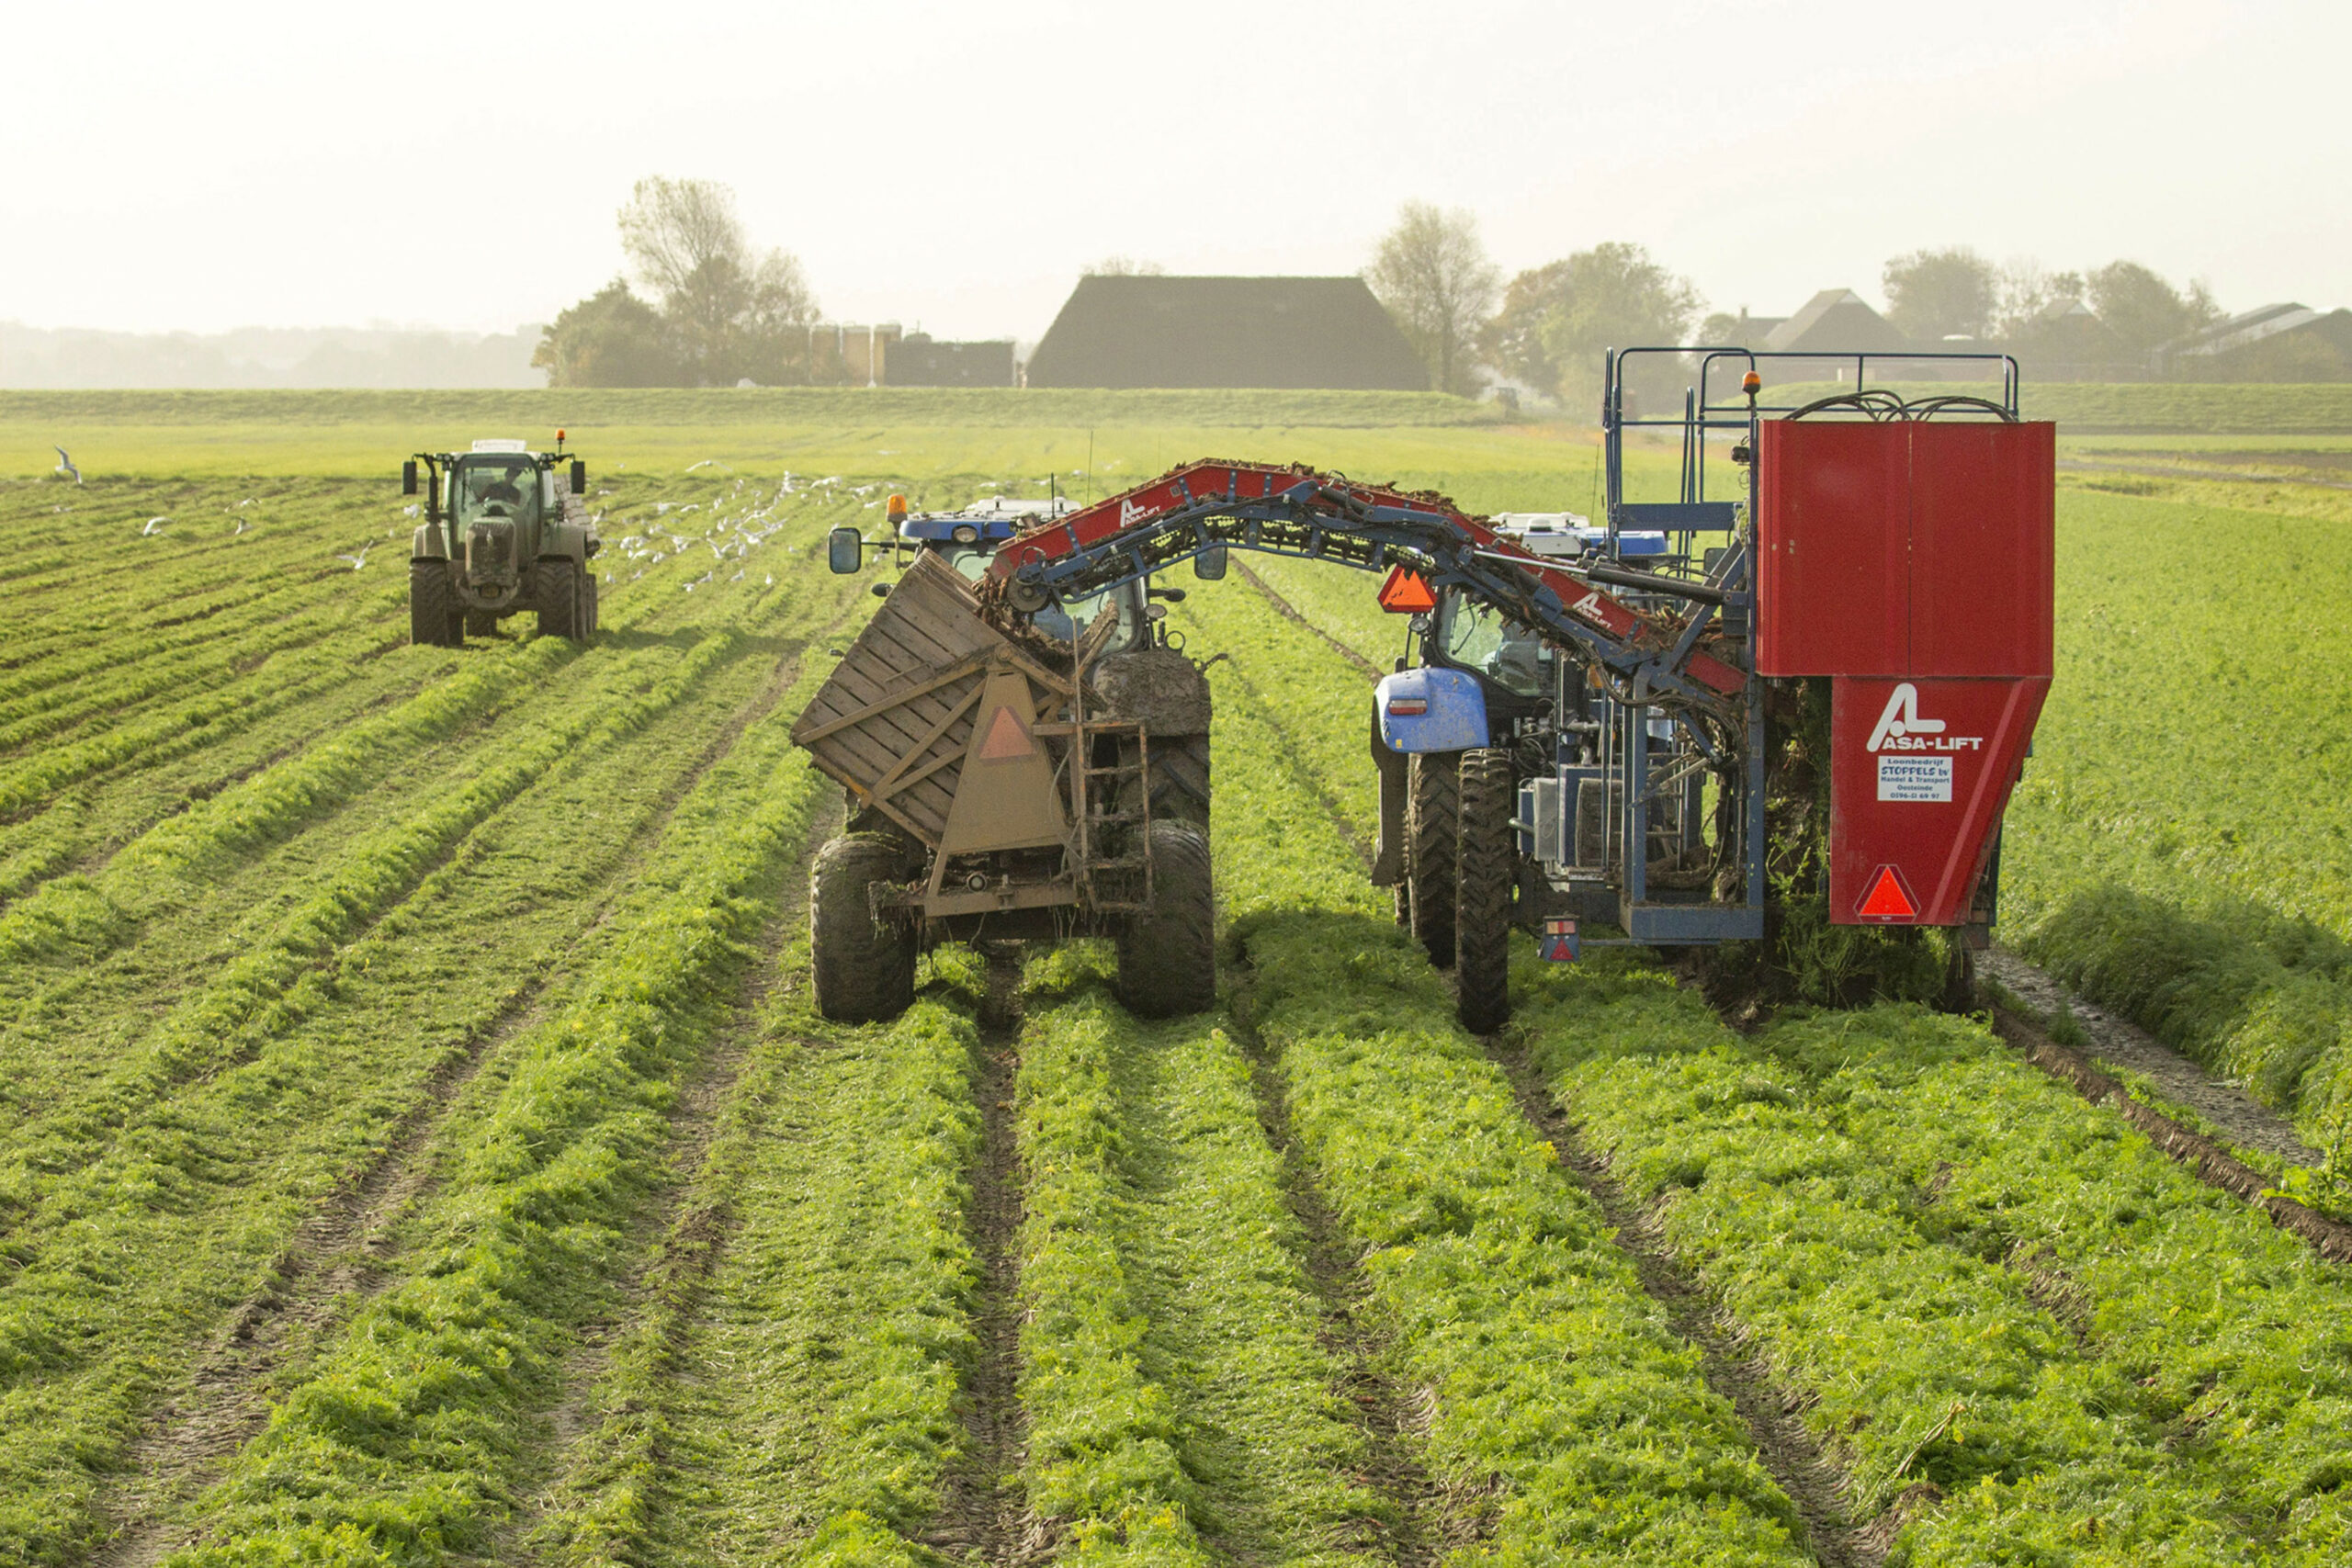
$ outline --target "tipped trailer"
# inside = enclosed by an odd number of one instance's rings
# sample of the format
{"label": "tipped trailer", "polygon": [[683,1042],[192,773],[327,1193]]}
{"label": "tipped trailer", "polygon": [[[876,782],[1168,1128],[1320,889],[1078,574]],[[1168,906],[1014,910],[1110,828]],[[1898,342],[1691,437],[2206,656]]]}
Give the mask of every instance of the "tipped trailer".
{"label": "tipped trailer", "polygon": [[875,585],[885,600],[794,727],[792,739],[848,792],[846,829],[820,851],[811,880],[812,966],[820,1011],[841,1021],[892,1018],[911,1001],[916,956],[939,942],[1032,942],[1099,935],[1116,942],[1118,991],[1130,1009],[1155,1017],[1200,1010],[1215,1002],[1214,905],[1208,836],[1210,699],[1205,678],[1165,626],[1163,600],[1184,595],[1133,578],[1096,593],[1065,595],[1018,615],[989,603],[987,565],[1018,524],[1061,515],[1062,503],[983,505],[953,513],[912,514],[890,497],[891,538],[873,543],[837,528],[828,546],[831,570],[855,572],[875,548],[910,558],[896,583]]}
{"label": "tipped trailer", "polygon": [[[1567,961],[1596,942],[1680,948],[1762,940],[1785,895],[1822,898],[1831,925],[1945,928],[1958,954],[1986,942],[1996,894],[1998,828],[2052,677],[2054,427],[2019,418],[2018,369],[2006,355],[1905,355],[1902,361],[1973,361],[2000,385],[1994,398],[1855,391],[1790,405],[1763,397],[1762,370],[1792,356],[1704,347],[1627,350],[1608,358],[1604,412],[1608,512],[1597,531],[1554,515],[1540,528],[1468,516],[1442,496],[1357,483],[1300,468],[1204,461],[1023,533],[996,551],[988,571],[1016,613],[1144,580],[1187,558],[1252,549],[1386,573],[1382,603],[1414,614],[1421,660],[1382,680],[1375,694],[1372,753],[1381,771],[1382,829],[1374,880],[1401,887],[1400,910],[1438,961],[1456,965],[1464,1023],[1484,1031],[1507,1018],[1508,931],[1532,930],[1544,958]],[[1678,435],[1682,455],[1674,500],[1625,498],[1625,434],[1648,429]],[[1666,359],[1691,367],[1697,378],[1679,416],[1629,414],[1626,371]],[[1867,386],[1871,356],[1850,356],[1856,387]]]}

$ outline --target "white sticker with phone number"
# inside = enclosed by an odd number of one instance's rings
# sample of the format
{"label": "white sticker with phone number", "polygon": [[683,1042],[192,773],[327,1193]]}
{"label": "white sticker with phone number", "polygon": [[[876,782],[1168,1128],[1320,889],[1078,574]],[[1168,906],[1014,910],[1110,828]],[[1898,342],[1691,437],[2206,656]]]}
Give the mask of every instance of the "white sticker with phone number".
{"label": "white sticker with phone number", "polygon": [[1883,802],[1950,803],[1953,798],[1953,759],[1949,756],[1879,755],[1877,799]]}

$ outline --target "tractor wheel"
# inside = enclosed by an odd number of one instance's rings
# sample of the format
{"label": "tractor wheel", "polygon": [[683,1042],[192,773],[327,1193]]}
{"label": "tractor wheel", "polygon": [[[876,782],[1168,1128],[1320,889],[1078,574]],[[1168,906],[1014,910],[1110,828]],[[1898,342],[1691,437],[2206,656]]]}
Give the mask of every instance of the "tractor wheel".
{"label": "tractor wheel", "polygon": [[446,563],[438,560],[413,560],[411,577],[412,644],[415,646],[462,647],[466,616],[457,600]]}
{"label": "tractor wheel", "polygon": [[568,558],[541,559],[537,574],[537,631],[541,637],[556,637],[576,640],[581,637],[581,591],[577,565]]}
{"label": "tractor wheel", "polygon": [[1410,930],[1438,967],[1451,966],[1455,957],[1455,858],[1459,810],[1457,772],[1462,752],[1414,754],[1409,758],[1405,858]]}
{"label": "tractor wheel", "polygon": [[899,880],[907,871],[908,856],[901,841],[881,834],[846,834],[829,842],[819,853],[812,874],[811,897],[812,964],[818,1009],[824,1018],[842,1022],[879,1021],[899,1016],[912,1002],[916,953],[915,932],[901,925],[885,925],[874,918],[867,890],[873,882]]}
{"label": "tractor wheel", "polygon": [[1153,908],[1148,914],[1133,919],[1117,936],[1117,993],[1128,1010],[1144,1017],[1170,1017],[1208,1010],[1216,1001],[1214,904],[1209,840],[1200,829],[1186,822],[1154,820],[1148,830],[1153,867]]}
{"label": "tractor wheel", "polygon": [[1509,942],[1518,868],[1516,832],[1517,781],[1510,750],[1479,748],[1461,754],[1455,918],[1458,1016],[1464,1026],[1475,1033],[1491,1032],[1508,1019]]}
{"label": "tractor wheel", "polygon": [[1209,736],[1204,734],[1180,737],[1154,738],[1150,743],[1153,785],[1151,814],[1154,820],[1187,821],[1205,830],[1210,823],[1211,766]]}
{"label": "tractor wheel", "polygon": [[584,572],[582,579],[584,617],[583,637],[593,640],[600,628],[600,615],[598,603],[598,576],[592,568]]}
{"label": "tractor wheel", "polygon": [[480,611],[467,611],[464,615],[464,630],[469,637],[486,637],[496,634],[499,617],[494,612]]}

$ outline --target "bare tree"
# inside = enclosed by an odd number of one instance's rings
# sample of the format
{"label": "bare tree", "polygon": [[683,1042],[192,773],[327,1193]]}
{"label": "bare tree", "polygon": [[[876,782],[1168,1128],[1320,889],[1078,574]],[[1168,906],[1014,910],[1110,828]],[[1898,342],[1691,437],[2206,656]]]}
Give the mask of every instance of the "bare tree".
{"label": "bare tree", "polygon": [[1923,250],[1889,259],[1882,276],[1889,304],[1888,319],[1911,338],[1932,343],[1950,335],[1982,336],[1990,330],[1997,304],[1997,281],[1995,265],[1969,246],[1951,246],[1937,250]]}
{"label": "bare tree", "polygon": [[2086,290],[2083,275],[2072,271],[2052,272],[2034,258],[2023,257],[2006,264],[1997,274],[1997,303],[1992,325],[1995,336],[2008,342],[2029,334],[2038,320],[2049,308],[2063,301],[2082,299]]}
{"label": "bare tree", "polygon": [[1501,276],[1478,240],[1475,217],[1465,210],[1442,211],[1428,202],[1407,201],[1394,228],[1382,239],[1363,276],[1423,359],[1440,390],[1465,394],[1474,389],[1475,337],[1494,304]]}
{"label": "bare tree", "polygon": [[815,299],[798,260],[778,248],[761,253],[752,246],[738,215],[731,188],[713,181],[655,177],[639,180],[618,217],[622,244],[640,281],[660,299],[662,313],[689,375],[706,384],[728,385],[744,378],[768,384],[808,378],[808,329],[818,314]]}
{"label": "bare tree", "polygon": [[1165,268],[1159,264],[1150,260],[1133,258],[1121,254],[1113,254],[1083,268],[1083,276],[1126,276],[1165,275]]}

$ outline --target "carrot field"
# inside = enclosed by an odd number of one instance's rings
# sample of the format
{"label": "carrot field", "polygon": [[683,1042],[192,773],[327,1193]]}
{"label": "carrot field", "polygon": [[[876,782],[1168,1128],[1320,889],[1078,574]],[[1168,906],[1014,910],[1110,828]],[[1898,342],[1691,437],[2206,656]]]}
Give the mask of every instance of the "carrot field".
{"label": "carrot field", "polygon": [[[1108,945],[926,957],[912,1010],[887,1025],[824,1022],[808,984],[807,875],[842,804],[786,735],[876,600],[822,564],[828,527],[875,526],[892,487],[940,505],[993,488],[1104,491],[1201,455],[1300,461],[1447,490],[1473,510],[1589,505],[1596,450],[1582,432],[1466,416],[1442,400],[1284,395],[763,402],[721,393],[379,399],[0,398],[0,1561],[51,1565],[795,1564],[2335,1564],[2352,1559],[2352,1273],[2031,1062],[1987,1021],[1889,1004],[1730,1028],[1653,953],[1547,967],[1518,950],[1513,1023],[1481,1038],[1363,873],[1377,826],[1364,672],[1400,650],[1363,578],[1261,557],[1170,612],[1213,682],[1221,1001],[1202,1017],[1145,1022],[1118,1007]],[[2328,518],[2075,487],[2061,496],[2060,675],[2005,845],[2005,940],[2262,1099],[2335,1163],[2275,1175],[2339,1213],[2352,1056],[2352,907],[2340,779],[2352,635],[2325,612],[2352,549]],[[603,631],[583,649],[512,621],[461,650],[408,646],[402,456],[562,423],[591,465]],[[87,482],[46,474],[52,423]]]}

